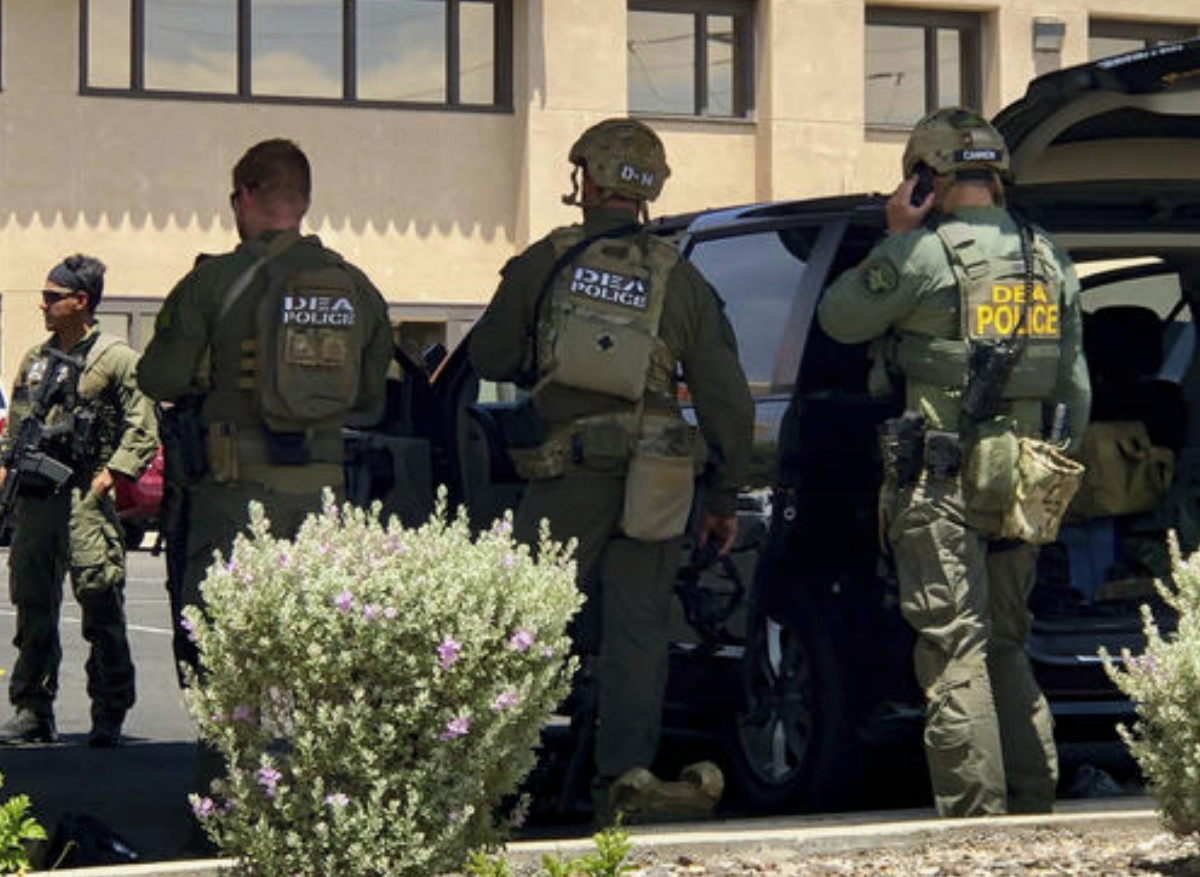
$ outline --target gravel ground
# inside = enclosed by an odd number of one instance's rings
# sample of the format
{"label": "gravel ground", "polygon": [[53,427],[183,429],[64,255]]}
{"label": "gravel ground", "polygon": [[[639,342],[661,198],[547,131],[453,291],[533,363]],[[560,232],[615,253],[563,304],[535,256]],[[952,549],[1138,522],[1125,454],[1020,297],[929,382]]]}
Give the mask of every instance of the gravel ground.
{"label": "gravel ground", "polygon": [[635,869],[629,877],[736,877],[749,874],[764,877],[974,877],[978,875],[1008,875],[1104,877],[1200,877],[1200,842],[1184,840],[1152,830],[1120,829],[1101,832],[1063,828],[1034,828],[981,832],[939,841],[837,854],[811,854],[800,848],[777,847],[734,855],[655,857],[653,853],[635,850],[629,858]]}

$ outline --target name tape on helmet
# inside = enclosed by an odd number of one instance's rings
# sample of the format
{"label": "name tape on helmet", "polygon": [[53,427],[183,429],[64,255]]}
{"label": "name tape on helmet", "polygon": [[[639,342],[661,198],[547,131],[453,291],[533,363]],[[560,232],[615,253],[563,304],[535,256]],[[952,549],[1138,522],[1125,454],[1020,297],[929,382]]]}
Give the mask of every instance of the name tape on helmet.
{"label": "name tape on helmet", "polygon": [[575,267],[570,287],[571,292],[595,300],[603,301],[638,310],[644,310],[648,307],[646,282],[644,278],[616,273],[580,265]]}
{"label": "name tape on helmet", "polygon": [[341,296],[317,295],[284,295],[281,318],[284,325],[331,326],[354,326],[356,316],[354,305],[348,298]]}
{"label": "name tape on helmet", "polygon": [[655,185],[656,179],[656,174],[652,171],[640,169],[630,164],[621,164],[619,171],[620,177],[624,182],[632,182],[636,184],[647,188],[651,188]]}
{"label": "name tape on helmet", "polygon": [[1002,160],[1003,154],[1001,150],[985,148],[973,148],[955,151],[954,156],[954,160],[960,162],[998,162]]}

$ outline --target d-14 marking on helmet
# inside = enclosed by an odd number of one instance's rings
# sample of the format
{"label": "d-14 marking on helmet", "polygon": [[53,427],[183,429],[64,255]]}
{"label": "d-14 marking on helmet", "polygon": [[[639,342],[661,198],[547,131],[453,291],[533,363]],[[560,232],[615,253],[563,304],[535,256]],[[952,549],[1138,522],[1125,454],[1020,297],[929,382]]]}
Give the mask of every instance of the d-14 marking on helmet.
{"label": "d-14 marking on helmet", "polygon": [[903,156],[903,173],[906,178],[912,175],[920,162],[928,165],[934,172],[944,175],[966,170],[989,170],[1006,179],[1009,173],[1009,155],[1003,137],[990,123],[972,111],[957,107],[939,110],[927,116],[918,123],[911,134]]}
{"label": "d-14 marking on helmet", "polygon": [[598,187],[619,196],[639,201],[652,201],[658,197],[670,172],[661,140],[655,132],[642,122],[630,119],[616,118],[603,121],[586,130],[570,149],[569,158],[571,163],[585,168]]}

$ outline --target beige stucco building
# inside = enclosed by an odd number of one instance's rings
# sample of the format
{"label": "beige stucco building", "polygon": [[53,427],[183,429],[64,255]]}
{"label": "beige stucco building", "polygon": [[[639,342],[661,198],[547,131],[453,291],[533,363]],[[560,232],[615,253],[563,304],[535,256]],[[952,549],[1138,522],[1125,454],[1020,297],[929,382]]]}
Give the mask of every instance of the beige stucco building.
{"label": "beige stucco building", "polygon": [[606,116],[638,112],[663,135],[674,172],[654,212],[677,212],[725,204],[893,187],[907,126],[928,104],[964,100],[991,114],[1022,94],[1031,76],[1102,53],[1198,33],[1200,4],[1191,0],[994,0],[903,0],[879,6],[852,0],[2,0],[0,121],[0,342],[6,391],[22,351],[43,335],[37,294],[48,267],[77,249],[99,256],[109,264],[105,323],[144,345],[158,304],[200,252],[223,252],[237,243],[228,204],[230,167],[248,144],[272,135],[295,138],[314,162],[315,193],[307,227],[368,272],[403,319],[431,322],[454,343],[490,294],[503,261],[575,212],[559,201],[569,187],[566,152],[582,128]]}

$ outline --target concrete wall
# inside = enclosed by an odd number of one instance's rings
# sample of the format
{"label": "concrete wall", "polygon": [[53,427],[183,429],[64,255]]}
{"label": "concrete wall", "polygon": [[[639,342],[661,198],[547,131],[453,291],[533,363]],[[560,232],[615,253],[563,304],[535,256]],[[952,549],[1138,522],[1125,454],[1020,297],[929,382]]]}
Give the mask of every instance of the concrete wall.
{"label": "concrete wall", "polygon": [[[568,147],[584,126],[626,110],[626,0],[514,0],[514,111],[510,113],[426,111],[87,96],[78,95],[78,0],[3,0],[3,91],[0,95],[0,342],[6,387],[25,348],[43,333],[35,295],[49,267],[67,253],[82,249],[107,261],[109,294],[160,299],[189,267],[197,252],[225,252],[237,242],[227,202],[230,167],[249,144],[268,136],[292,136],[310,153],[316,184],[308,227],[367,271],[393,303],[486,303],[503,261],[551,228],[578,215],[558,200],[569,188]],[[755,117],[749,120],[647,119],[664,136],[673,173],[655,213],[895,186],[904,133],[864,130],[864,0],[756,0]],[[1022,93],[1031,75],[1086,60],[1088,15],[1194,24],[1200,21],[1197,0],[1144,0],[1131,12],[1126,0],[993,0],[989,3],[896,0],[895,6],[980,12],[983,16],[984,112],[993,113]],[[1033,53],[1030,31],[1034,16],[1054,16],[1066,23],[1066,43],[1058,56]]]}

